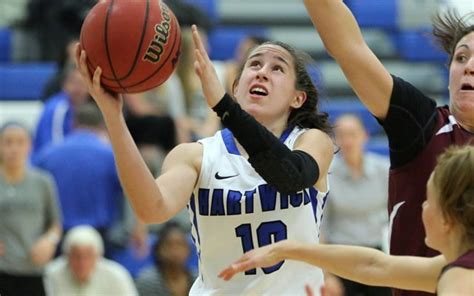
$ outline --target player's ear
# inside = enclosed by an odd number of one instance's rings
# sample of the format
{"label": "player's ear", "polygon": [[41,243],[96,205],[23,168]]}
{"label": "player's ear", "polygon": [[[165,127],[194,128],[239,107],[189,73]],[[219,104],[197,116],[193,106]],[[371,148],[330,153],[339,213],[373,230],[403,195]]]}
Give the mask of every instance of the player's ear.
{"label": "player's ear", "polygon": [[292,100],[290,104],[291,107],[295,109],[297,109],[301,107],[305,102],[307,98],[307,95],[305,91],[303,91],[297,90],[296,93],[295,97]]}
{"label": "player's ear", "polygon": [[235,80],[232,86],[232,97],[235,98],[236,96],[237,89],[238,87],[238,82],[239,84],[238,80]]}

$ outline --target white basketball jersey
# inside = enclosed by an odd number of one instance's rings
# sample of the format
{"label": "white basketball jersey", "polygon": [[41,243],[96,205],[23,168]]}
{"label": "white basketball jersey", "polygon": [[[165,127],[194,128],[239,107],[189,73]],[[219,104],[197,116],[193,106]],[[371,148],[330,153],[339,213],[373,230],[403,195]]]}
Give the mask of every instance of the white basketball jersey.
{"label": "white basketball jersey", "polygon": [[[188,205],[192,226],[192,232],[199,258],[199,275],[192,287],[189,295],[304,295],[304,285],[309,284],[318,296],[323,280],[323,275],[320,269],[304,263],[287,260],[268,268],[259,268],[238,274],[231,280],[227,282],[217,277],[218,273],[249,250],[281,240],[288,239],[308,243],[318,243],[320,225],[327,192],[320,192],[314,187],[308,188],[292,195],[279,194],[274,187],[267,184],[254,169],[245,157],[241,156],[232,134],[227,128],[212,136],[199,141],[203,146],[203,159],[199,179]],[[305,130],[297,128],[284,132],[280,140],[292,150],[296,140]]]}

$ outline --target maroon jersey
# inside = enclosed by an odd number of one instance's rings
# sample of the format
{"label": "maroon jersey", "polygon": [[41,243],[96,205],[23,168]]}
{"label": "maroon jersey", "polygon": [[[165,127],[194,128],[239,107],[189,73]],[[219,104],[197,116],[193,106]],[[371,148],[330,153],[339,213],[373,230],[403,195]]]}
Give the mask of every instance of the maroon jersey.
{"label": "maroon jersey", "polygon": [[[447,147],[454,144],[461,145],[470,143],[473,146],[473,135],[462,129],[456,122],[454,118],[450,113],[447,107],[438,108],[438,122],[435,129],[435,133],[432,137],[427,146],[410,162],[402,167],[390,170],[389,179],[389,199],[388,208],[390,215],[391,228],[390,249],[390,253],[394,255],[407,255],[431,257],[439,253],[426,246],[424,241],[425,235],[424,227],[421,219],[422,205],[426,198],[426,184],[430,175],[437,163],[437,157],[444,152]],[[393,295],[431,295],[427,293],[395,290]]]}
{"label": "maroon jersey", "polygon": [[[394,84],[388,113],[382,124],[389,139],[391,167],[389,178],[389,192],[388,211],[390,218],[390,253],[394,255],[405,255],[431,257],[439,253],[425,246],[425,233],[421,217],[422,205],[426,198],[426,183],[437,162],[437,157],[445,151],[450,145],[474,145],[474,134],[468,132],[459,126],[447,106],[437,107],[435,101],[426,96],[413,86],[397,77],[393,76]],[[430,293],[393,289],[393,296],[409,296],[434,295]]]}
{"label": "maroon jersey", "polygon": [[440,277],[448,270],[454,267],[459,267],[467,269],[471,269],[474,270],[474,249],[467,252],[463,255],[459,257],[454,261],[448,264],[442,269]]}

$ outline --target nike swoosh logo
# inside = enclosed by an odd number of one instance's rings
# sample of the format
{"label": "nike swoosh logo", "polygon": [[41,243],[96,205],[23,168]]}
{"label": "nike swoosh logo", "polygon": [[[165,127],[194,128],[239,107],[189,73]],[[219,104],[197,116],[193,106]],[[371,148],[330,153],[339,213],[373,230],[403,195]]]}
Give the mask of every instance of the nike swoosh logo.
{"label": "nike swoosh logo", "polygon": [[237,177],[239,174],[227,176],[220,176],[218,172],[216,172],[215,177],[216,179],[221,180],[230,178]]}

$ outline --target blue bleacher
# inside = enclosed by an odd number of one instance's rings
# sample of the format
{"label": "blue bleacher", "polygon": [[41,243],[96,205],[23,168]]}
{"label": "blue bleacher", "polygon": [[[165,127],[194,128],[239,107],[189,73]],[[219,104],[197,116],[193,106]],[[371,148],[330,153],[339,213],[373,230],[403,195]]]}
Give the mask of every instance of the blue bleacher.
{"label": "blue bleacher", "polygon": [[364,125],[371,135],[377,134],[382,132],[382,128],[375,118],[361,102],[356,98],[333,98],[321,101],[321,111],[327,112],[330,118],[330,122],[333,124],[338,117],[344,114],[349,113],[357,115],[363,121]]}
{"label": "blue bleacher", "polygon": [[262,27],[247,27],[239,26],[233,27],[221,26],[212,30],[209,34],[208,39],[209,45],[211,49],[210,54],[210,58],[213,60],[226,60],[234,58],[235,51],[240,41],[245,37],[249,35],[267,36],[267,32],[266,28]]}
{"label": "blue bleacher", "polygon": [[345,2],[356,18],[361,28],[362,27],[374,27],[392,30],[398,27],[397,15],[398,11],[397,6],[397,0],[345,0]]}
{"label": "blue bleacher", "polygon": [[29,63],[25,64],[5,63],[0,63],[0,100],[37,100],[43,92],[44,87],[47,82],[56,72],[56,64],[52,63]]}
{"label": "blue bleacher", "polygon": [[443,62],[447,61],[447,54],[435,45],[434,40],[431,36],[430,31],[421,29],[422,30],[401,30],[396,37],[398,50],[401,57],[409,61],[426,61]]}
{"label": "blue bleacher", "polygon": [[0,28],[0,62],[9,62],[11,59],[11,53],[12,35],[11,30],[7,27],[2,27],[4,28]]}

